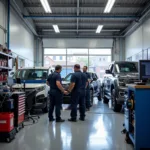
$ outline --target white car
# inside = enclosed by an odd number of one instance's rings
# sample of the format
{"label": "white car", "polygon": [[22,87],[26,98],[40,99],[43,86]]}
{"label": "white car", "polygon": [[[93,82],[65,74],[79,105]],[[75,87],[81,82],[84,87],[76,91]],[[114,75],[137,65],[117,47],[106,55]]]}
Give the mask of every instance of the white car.
{"label": "white car", "polygon": [[[46,113],[48,110],[48,93],[50,89],[48,85],[47,87],[46,81],[48,77],[48,75],[54,72],[54,68],[38,67],[35,67],[31,68],[24,68],[18,69],[14,75],[14,80],[15,84],[11,87],[17,91],[22,91],[24,87],[24,82],[25,84],[25,89],[26,93],[27,93],[33,90],[36,90],[36,103],[39,103],[40,109],[42,109],[42,111]],[[16,83],[16,79],[18,78],[21,79],[21,84]]]}

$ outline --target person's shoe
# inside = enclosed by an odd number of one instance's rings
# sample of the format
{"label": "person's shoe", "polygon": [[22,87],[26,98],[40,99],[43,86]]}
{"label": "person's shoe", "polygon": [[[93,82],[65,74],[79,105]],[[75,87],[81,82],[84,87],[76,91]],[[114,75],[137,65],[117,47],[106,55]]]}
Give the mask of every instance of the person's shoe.
{"label": "person's shoe", "polygon": [[53,119],[49,119],[49,122],[55,121],[54,117]]}
{"label": "person's shoe", "polygon": [[70,118],[69,120],[68,118],[68,121],[73,122],[77,122],[77,120],[75,119]]}
{"label": "person's shoe", "polygon": [[86,120],[83,118],[79,118],[79,120],[84,121]]}
{"label": "person's shoe", "polygon": [[57,120],[56,118],[56,122],[65,122],[65,120],[61,119]]}

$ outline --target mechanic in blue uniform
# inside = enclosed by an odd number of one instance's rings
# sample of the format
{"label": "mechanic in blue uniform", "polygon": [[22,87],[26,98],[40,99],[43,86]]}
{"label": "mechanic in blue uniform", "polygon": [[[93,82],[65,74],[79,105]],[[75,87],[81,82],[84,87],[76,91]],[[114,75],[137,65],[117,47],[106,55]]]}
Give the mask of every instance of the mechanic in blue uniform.
{"label": "mechanic in blue uniform", "polygon": [[67,91],[69,92],[67,93],[71,93],[71,115],[70,113],[71,118],[67,120],[69,121],[76,122],[77,120],[77,106],[79,103],[80,118],[78,118],[82,121],[86,120],[85,119],[85,90],[88,83],[86,82],[88,81],[86,75],[80,71],[80,65],[78,64],[77,63],[74,67],[74,72],[71,78],[71,82],[69,87]]}
{"label": "mechanic in blue uniform", "polygon": [[53,112],[55,107],[56,122],[63,122],[66,120],[61,119],[61,109],[63,98],[63,94],[68,94],[68,92],[64,90],[64,88],[62,86],[62,82],[60,73],[62,69],[62,66],[58,65],[55,68],[55,72],[50,74],[47,80],[47,83],[50,87],[50,101],[49,116],[49,121],[54,121],[55,119],[53,117]]}
{"label": "mechanic in blue uniform", "polygon": [[90,87],[91,77],[89,73],[87,72],[88,68],[89,67],[85,66],[83,68],[83,73],[85,73],[85,75],[86,75],[88,80],[88,84],[86,90],[85,102],[86,106],[86,110],[89,111],[91,106],[90,99]]}

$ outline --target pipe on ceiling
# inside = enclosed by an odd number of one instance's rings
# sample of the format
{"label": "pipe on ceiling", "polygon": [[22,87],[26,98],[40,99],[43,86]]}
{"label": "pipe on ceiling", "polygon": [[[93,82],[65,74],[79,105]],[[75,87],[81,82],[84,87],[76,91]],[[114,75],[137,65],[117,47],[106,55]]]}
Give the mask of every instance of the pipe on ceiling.
{"label": "pipe on ceiling", "polygon": [[24,18],[42,18],[40,19],[45,18],[92,18],[90,19],[95,18],[105,18],[120,19],[137,19],[141,16],[117,16],[109,15],[111,16],[106,15],[94,16],[81,16],[83,15],[79,16],[73,16],[75,15],[67,16],[62,16],[64,15],[60,16],[55,16],[57,15],[53,16],[54,15],[46,16],[35,16],[31,15],[27,16],[28,15],[23,15]]}

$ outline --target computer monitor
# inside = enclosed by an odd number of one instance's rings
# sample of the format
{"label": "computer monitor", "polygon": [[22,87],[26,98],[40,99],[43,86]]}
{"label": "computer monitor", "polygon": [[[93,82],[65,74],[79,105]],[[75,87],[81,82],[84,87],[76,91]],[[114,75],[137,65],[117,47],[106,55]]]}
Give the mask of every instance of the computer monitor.
{"label": "computer monitor", "polygon": [[142,79],[142,82],[146,82],[150,80],[150,60],[140,60],[139,63],[139,75],[141,81]]}

